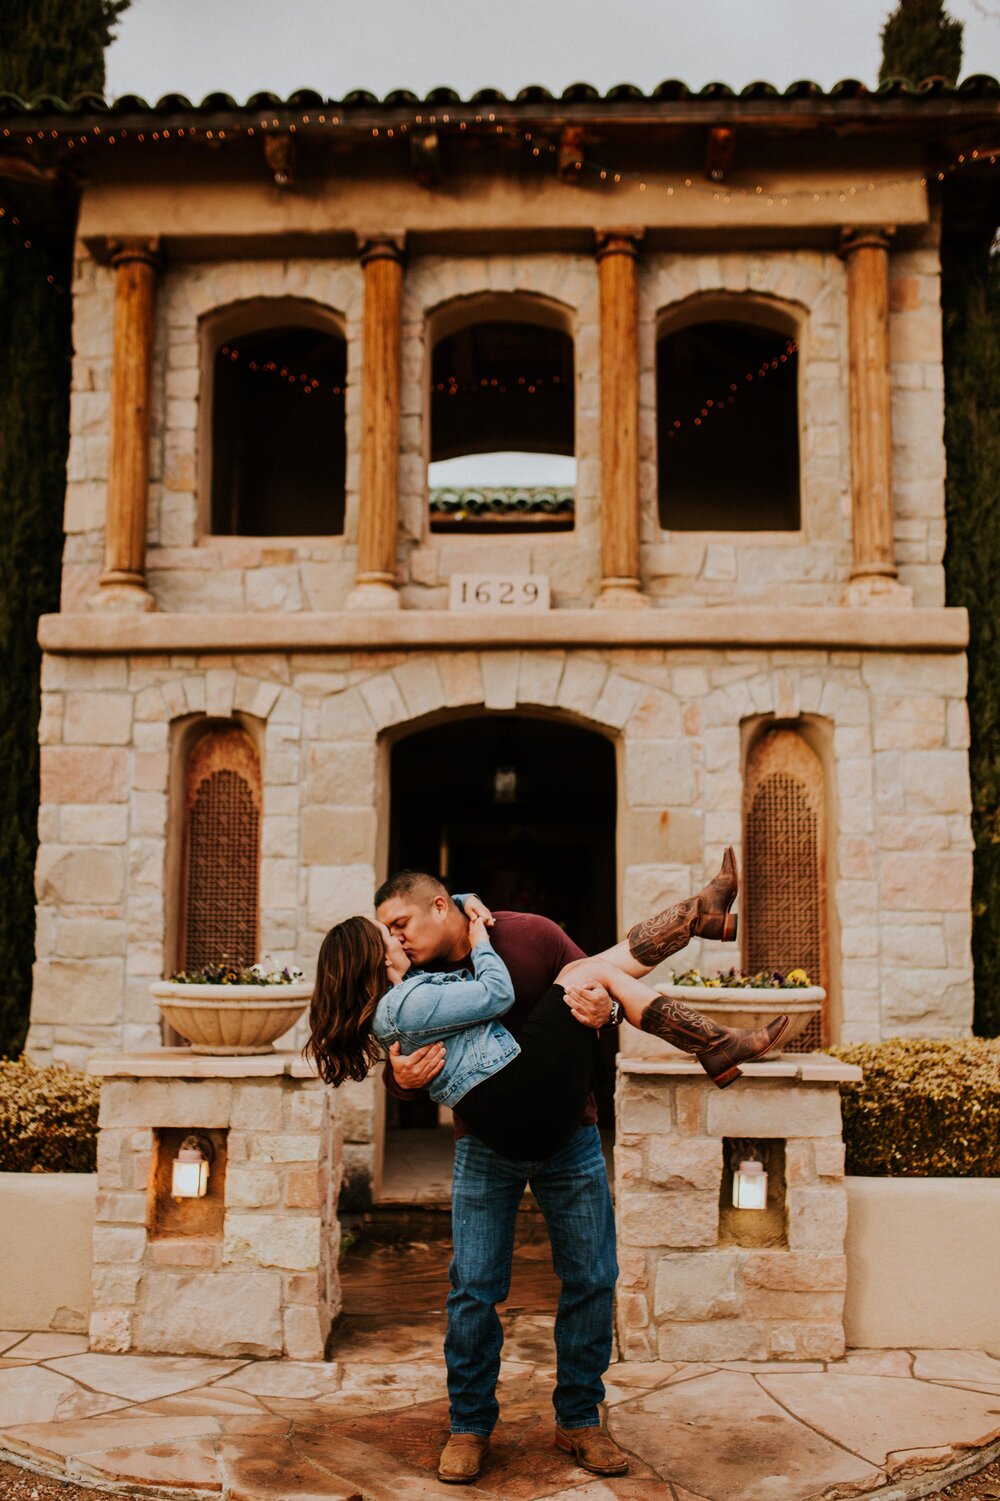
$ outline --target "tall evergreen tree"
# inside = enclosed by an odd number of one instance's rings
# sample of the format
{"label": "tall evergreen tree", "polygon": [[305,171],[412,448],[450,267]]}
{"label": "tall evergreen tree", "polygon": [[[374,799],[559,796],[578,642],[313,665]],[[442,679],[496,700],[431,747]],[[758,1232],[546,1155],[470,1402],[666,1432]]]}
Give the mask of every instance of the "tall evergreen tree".
{"label": "tall evergreen tree", "polygon": [[[69,283],[78,195],[69,186],[52,188],[5,181],[0,159],[0,197],[6,212],[0,222],[0,663],[0,941],[0,1055],[20,1052],[27,1027],[34,948],[34,868],[37,844],[39,755],[38,742],[40,655],[36,640],[38,615],[58,608],[71,358]],[[128,0],[2,0],[0,7],[0,90],[29,99],[46,93],[66,98],[104,88],[104,53],[114,21]],[[22,223],[21,234],[12,222],[15,213]]]}
{"label": "tall evergreen tree", "polygon": [[963,24],[946,13],[942,0],[899,0],[898,6],[889,16],[881,33],[883,52],[879,78],[880,83],[892,78],[903,78],[915,83],[930,77],[943,77],[954,83],[958,79],[962,60]]}
{"label": "tall evergreen tree", "polygon": [[942,249],[947,461],[947,548],[945,560],[948,603],[967,607],[970,617],[969,676],[974,853],[973,902],[973,955],[976,993],[975,1030],[981,1035],[1000,1036],[1000,618],[997,611],[997,579],[1000,574],[1000,255],[990,253],[1000,215],[1000,188],[955,182],[946,199]]}

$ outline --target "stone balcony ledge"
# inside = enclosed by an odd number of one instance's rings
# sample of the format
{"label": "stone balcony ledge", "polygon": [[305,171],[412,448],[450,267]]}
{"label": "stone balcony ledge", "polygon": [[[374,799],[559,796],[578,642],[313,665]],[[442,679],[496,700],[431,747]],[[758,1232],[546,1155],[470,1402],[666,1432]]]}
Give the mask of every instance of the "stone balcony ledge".
{"label": "stone balcony ledge", "polygon": [[94,1054],[87,1062],[87,1073],[105,1078],[216,1079],[254,1079],[282,1077],[305,1080],[316,1078],[316,1069],[297,1051],[285,1051],[245,1056],[194,1054],[191,1049],[177,1047],[144,1052]]}
{"label": "stone balcony ledge", "polygon": [[[832,1083],[861,1082],[863,1077],[861,1069],[824,1054],[784,1054],[772,1060],[740,1064],[746,1080],[760,1079],[770,1081],[787,1079],[807,1083]],[[709,1082],[697,1060],[689,1056],[679,1055],[650,1058],[619,1056],[618,1069],[622,1074],[689,1078]]]}
{"label": "stone balcony ledge", "polygon": [[193,652],[288,652],[380,649],[450,649],[560,646],[679,648],[705,647],[802,648],[866,651],[962,652],[968,644],[968,615],[963,608],[839,607],[777,607],[742,606],[636,610],[554,609],[544,613],[489,611],[465,613],[433,609],[383,611],[192,613],[101,611],[44,615],[39,622],[39,640],[44,652],[69,655]]}

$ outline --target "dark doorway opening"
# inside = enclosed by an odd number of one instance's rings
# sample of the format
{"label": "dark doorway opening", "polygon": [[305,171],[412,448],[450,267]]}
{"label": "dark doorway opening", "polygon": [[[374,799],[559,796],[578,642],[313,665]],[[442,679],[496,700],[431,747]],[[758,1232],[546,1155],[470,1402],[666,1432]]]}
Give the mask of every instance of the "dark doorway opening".
{"label": "dark doorway opening", "polygon": [[[422,868],[439,876],[452,891],[474,891],[497,910],[533,911],[556,921],[585,952],[594,952],[616,941],[615,866],[616,781],[614,745],[598,733],[556,721],[520,716],[492,715],[444,723],[412,735],[394,745],[391,755],[391,809],[389,869]],[[412,1156],[419,1143],[398,1141],[406,1133],[438,1129],[438,1108],[428,1099],[410,1104],[387,1100],[386,1167],[391,1168],[394,1143]],[[607,1081],[597,1096],[602,1131],[612,1129],[615,1037],[607,1036]]]}

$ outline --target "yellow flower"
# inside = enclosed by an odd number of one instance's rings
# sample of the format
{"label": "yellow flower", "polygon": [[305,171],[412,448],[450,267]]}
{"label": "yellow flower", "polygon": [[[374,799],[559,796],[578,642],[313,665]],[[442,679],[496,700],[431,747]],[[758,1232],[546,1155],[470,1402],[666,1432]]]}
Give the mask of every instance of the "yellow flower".
{"label": "yellow flower", "polygon": [[807,973],[802,968],[797,968],[790,971],[786,977],[789,982],[801,985],[808,985],[809,981]]}

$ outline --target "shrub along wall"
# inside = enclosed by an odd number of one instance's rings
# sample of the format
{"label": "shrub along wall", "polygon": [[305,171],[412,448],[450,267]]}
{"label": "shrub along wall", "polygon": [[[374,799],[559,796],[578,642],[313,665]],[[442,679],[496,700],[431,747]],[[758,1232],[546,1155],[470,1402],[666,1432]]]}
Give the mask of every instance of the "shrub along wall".
{"label": "shrub along wall", "polygon": [[829,1053],[864,1070],[863,1083],[841,1085],[847,1174],[871,1176],[1000,1177],[1000,1040],[971,1039],[963,1040],[894,1039],[880,1043],[833,1047]]}
{"label": "shrub along wall", "polygon": [[17,1062],[0,1061],[0,1172],[65,1172],[88,1173],[96,1171],[96,1146],[100,1082],[79,1071],[59,1065],[37,1069],[22,1060]]}

